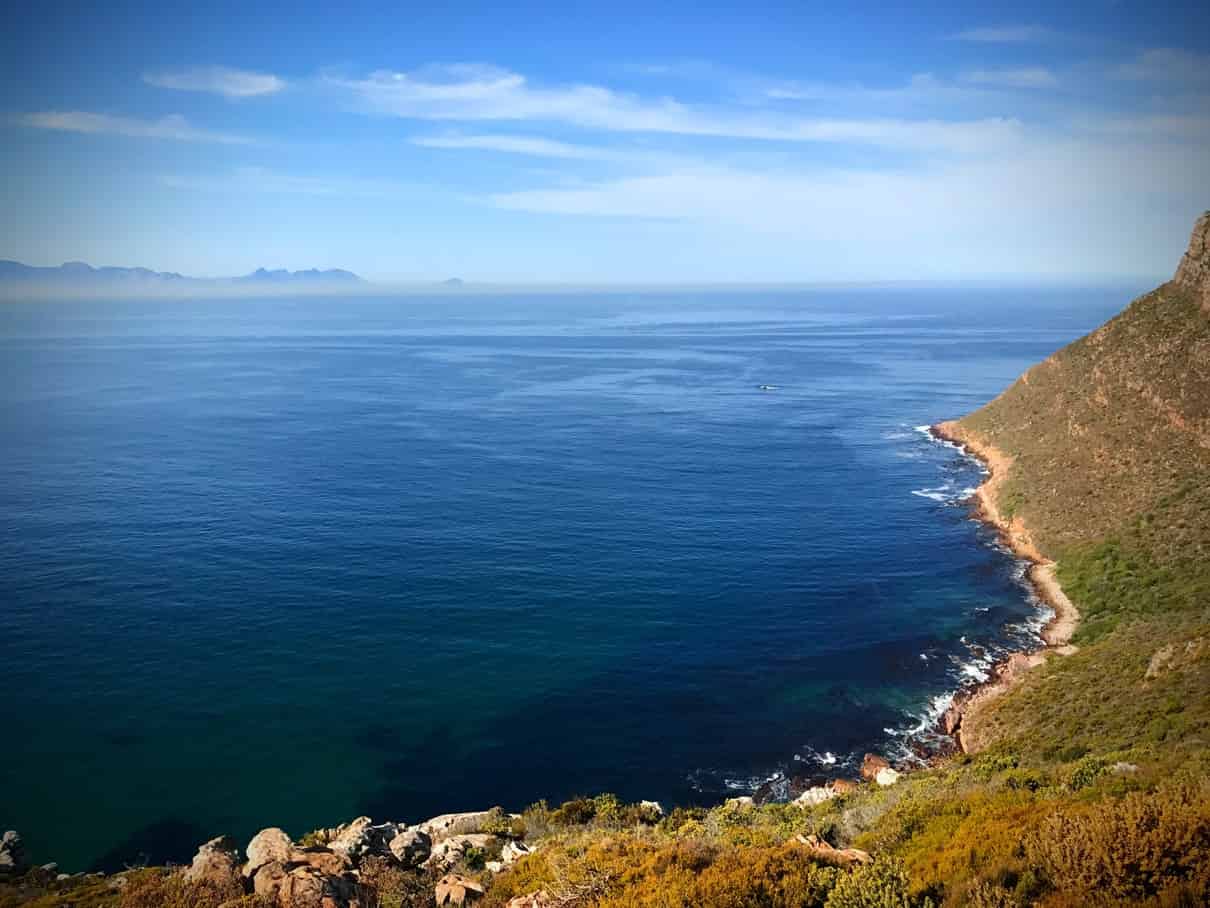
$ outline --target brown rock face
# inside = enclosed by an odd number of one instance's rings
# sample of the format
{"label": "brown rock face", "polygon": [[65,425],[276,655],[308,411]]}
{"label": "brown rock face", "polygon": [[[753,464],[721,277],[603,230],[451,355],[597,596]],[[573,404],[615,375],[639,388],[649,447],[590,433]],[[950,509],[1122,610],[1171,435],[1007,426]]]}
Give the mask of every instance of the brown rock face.
{"label": "brown rock face", "polygon": [[483,886],[476,881],[458,874],[448,874],[440,879],[435,888],[435,898],[437,905],[462,905],[476,900],[482,897],[485,891]]}
{"label": "brown rock face", "polygon": [[350,859],[344,855],[323,847],[294,848],[290,853],[288,863],[292,866],[297,864],[302,865],[308,865],[327,875],[336,876],[349,872],[354,868]]}
{"label": "brown rock face", "polygon": [[184,872],[184,877],[192,883],[209,882],[223,885],[240,879],[238,852],[234,842],[226,836],[213,839],[200,847],[190,866]]}
{"label": "brown rock face", "polygon": [[1175,283],[1191,291],[1199,298],[1202,308],[1210,314],[1210,210],[1199,218],[1194,227],[1188,248],[1182,259],[1174,277]]}
{"label": "brown rock face", "polygon": [[286,875],[285,868],[280,862],[272,861],[257,869],[253,877],[253,891],[255,895],[267,897],[276,900],[283,881]]}
{"label": "brown rock face", "polygon": [[277,895],[279,905],[283,908],[366,908],[367,903],[360,885],[352,878],[327,875],[308,864],[290,870],[282,879]]}
{"label": "brown rock face", "polygon": [[873,862],[870,854],[862,850],[854,848],[837,849],[815,835],[799,835],[795,838],[797,842],[807,847],[816,858],[830,864],[837,866],[847,866],[853,864],[867,864]]}
{"label": "brown rock face", "polygon": [[550,908],[554,903],[553,898],[544,890],[540,890],[524,895],[515,897],[507,903],[506,908]]}
{"label": "brown rock face", "polygon": [[876,778],[879,771],[890,768],[888,762],[883,758],[874,754],[867,753],[864,757],[861,768],[861,774],[862,778],[868,781],[872,781]]}
{"label": "brown rock face", "polygon": [[834,779],[831,784],[832,790],[839,796],[847,795],[857,791],[859,786],[855,782],[845,779]]}
{"label": "brown rock face", "polygon": [[244,871],[245,875],[250,877],[262,866],[273,861],[287,863],[293,846],[289,837],[281,828],[271,827],[260,831],[249,843],[246,849],[248,860]]}

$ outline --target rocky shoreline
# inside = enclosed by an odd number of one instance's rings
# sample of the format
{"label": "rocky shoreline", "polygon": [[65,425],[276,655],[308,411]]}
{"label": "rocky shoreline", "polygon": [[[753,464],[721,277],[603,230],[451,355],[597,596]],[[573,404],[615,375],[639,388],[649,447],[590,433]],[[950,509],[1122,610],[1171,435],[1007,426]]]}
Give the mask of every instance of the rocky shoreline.
{"label": "rocky shoreline", "polygon": [[[55,864],[32,866],[19,834],[9,830],[0,841],[0,883],[10,884],[0,894],[36,899],[45,894],[64,894],[70,904],[110,904],[121,896],[132,896],[132,904],[202,905],[216,905],[220,908],[376,908],[399,904],[469,905],[485,898],[494,878],[547,845],[540,829],[527,828],[525,816],[494,807],[489,810],[444,814],[413,825],[397,822],[377,822],[365,816],[331,829],[318,829],[296,840],[278,826],[261,829],[241,850],[232,838],[221,835],[202,844],[188,865],[128,869],[114,873],[61,873]],[[861,767],[862,782],[840,779],[808,789],[791,803],[805,810],[858,791],[863,782],[880,788],[896,784],[901,775],[882,758],[868,753]],[[798,834],[792,841],[825,865],[841,868],[870,864],[874,858],[858,848],[837,848],[815,834]],[[542,889],[508,899],[505,908],[555,908],[568,902]],[[654,826],[667,818],[658,802],[646,801],[625,808],[633,826]],[[720,808],[740,815],[757,807],[752,796],[728,799]],[[150,901],[142,890],[150,880],[157,887]],[[164,899],[186,893],[184,901]]]}
{"label": "rocky shoreline", "polygon": [[1013,459],[955,421],[944,421],[929,427],[929,432],[934,438],[958,446],[963,452],[980,460],[989,474],[975,492],[974,516],[995,529],[1004,545],[1018,557],[1030,563],[1027,575],[1036,595],[1055,612],[1040,632],[1045,645],[1037,650],[1015,652],[997,662],[993,667],[987,680],[959,691],[938,723],[938,730],[955,741],[958,750],[965,753],[977,752],[983,743],[972,736],[969,720],[990,702],[1020,682],[1030,670],[1044,663],[1052,652],[1066,656],[1077,649],[1069,643],[1078,623],[1078,612],[1057,581],[1054,563],[1037,548],[1020,517],[1006,518],[997,506],[996,494],[1008,475]]}

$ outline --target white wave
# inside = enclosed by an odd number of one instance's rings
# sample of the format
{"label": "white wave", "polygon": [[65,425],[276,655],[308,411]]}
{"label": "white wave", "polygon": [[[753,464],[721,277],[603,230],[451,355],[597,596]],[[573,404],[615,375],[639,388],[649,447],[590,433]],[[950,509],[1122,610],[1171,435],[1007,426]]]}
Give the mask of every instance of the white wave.
{"label": "white wave", "polygon": [[950,499],[944,486],[931,489],[912,490],[911,494],[935,501],[944,503]]}
{"label": "white wave", "polygon": [[928,487],[911,491],[911,494],[944,504],[956,504],[966,501],[977,491],[976,487],[958,487],[951,481],[947,481],[942,485],[934,487]]}
{"label": "white wave", "polygon": [[883,730],[893,738],[909,741],[935,729],[941,718],[953,703],[956,692],[951,691],[931,697],[924,709],[910,718],[911,724],[899,729],[887,728]]}
{"label": "white wave", "polygon": [[975,679],[980,682],[986,682],[990,676],[988,672],[980,665],[976,663],[969,663],[964,665],[962,670],[964,674]]}

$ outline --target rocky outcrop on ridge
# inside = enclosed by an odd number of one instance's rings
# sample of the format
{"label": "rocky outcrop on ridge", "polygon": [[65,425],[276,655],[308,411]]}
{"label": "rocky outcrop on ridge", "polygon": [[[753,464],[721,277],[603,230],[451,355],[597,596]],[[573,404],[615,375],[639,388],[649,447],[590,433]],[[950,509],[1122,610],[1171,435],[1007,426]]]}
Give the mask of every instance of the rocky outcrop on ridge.
{"label": "rocky outcrop on ridge", "polygon": [[1194,293],[1199,299],[1203,310],[1210,314],[1210,210],[1199,218],[1194,227],[1188,247],[1179,265],[1174,277],[1174,283]]}

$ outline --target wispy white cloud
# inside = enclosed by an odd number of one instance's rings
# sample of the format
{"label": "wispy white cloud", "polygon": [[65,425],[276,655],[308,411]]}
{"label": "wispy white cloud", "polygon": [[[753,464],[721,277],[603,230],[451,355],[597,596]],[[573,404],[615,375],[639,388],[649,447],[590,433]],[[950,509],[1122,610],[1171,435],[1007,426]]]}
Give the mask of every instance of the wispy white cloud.
{"label": "wispy white cloud", "polygon": [[200,128],[192,125],[181,115],[171,115],[155,120],[148,120],[82,111],[46,111],[27,114],[19,119],[22,124],[33,128],[91,134],[109,134],[138,138],[161,139],[191,142],[204,142],[226,144],[253,144],[255,140],[244,136]]}
{"label": "wispy white cloud", "polygon": [[977,27],[961,31],[950,36],[951,40],[981,43],[1006,43],[1010,44],[1037,43],[1051,40],[1058,35],[1054,30],[1039,25],[1001,25],[999,26]]}
{"label": "wispy white cloud", "polygon": [[144,74],[143,79],[147,84],[166,89],[212,93],[231,98],[244,98],[272,94],[286,88],[286,81],[275,75],[220,66],[197,66],[180,69],[153,71]]}
{"label": "wispy white cloud", "polygon": [[1210,54],[1201,54],[1173,48],[1155,48],[1143,51],[1131,62],[1121,65],[1117,71],[1120,76],[1131,79],[1172,82],[1188,84],[1193,83],[1210,83]]}
{"label": "wispy white cloud", "polygon": [[482,150],[541,157],[580,160],[616,160],[629,156],[623,151],[564,142],[545,138],[513,135],[466,135],[450,134],[446,135],[416,136],[411,138],[410,143],[417,146],[437,149]]}
{"label": "wispy white cloud", "polygon": [[919,73],[911,76],[906,83],[887,87],[880,87],[857,84],[842,84],[823,82],[785,82],[766,89],[765,96],[772,100],[877,104],[924,104],[970,98],[975,93],[970,87],[957,85],[930,73]]}
{"label": "wispy white cloud", "polygon": [[787,142],[852,143],[901,148],[969,152],[1013,141],[1021,125],[1012,119],[995,117],[971,120],[880,118],[807,118],[776,111],[690,106],[669,98],[647,99],[595,85],[575,84],[550,87],[533,86],[519,73],[483,65],[463,64],[433,67],[414,72],[377,71],[362,79],[328,78],[328,83],[352,93],[368,110],[389,115],[422,120],[544,122],[608,131],[657,133]]}
{"label": "wispy white cloud", "polygon": [[981,69],[966,71],[961,76],[961,80],[970,84],[1023,89],[1033,89],[1054,87],[1058,85],[1058,79],[1049,69],[1039,66],[987,69]]}
{"label": "wispy white cloud", "polygon": [[[505,209],[564,216],[682,222],[730,236],[767,236],[772,248],[791,247],[822,274],[868,276],[871,266],[900,276],[926,272],[944,248],[945,267],[956,273],[1013,273],[1028,265],[1030,272],[1104,272],[1108,260],[1124,273],[1145,270],[1151,250],[1141,250],[1137,231],[1120,227],[1147,217],[1166,218],[1174,207],[1187,206],[1188,187],[1210,180],[1210,166],[1198,142],[1158,143],[1136,132],[1119,141],[1107,143],[1098,138],[1040,140],[1024,150],[986,158],[954,160],[940,166],[909,170],[702,167],[638,176],[491,194],[484,202]],[[897,240],[874,267],[862,250],[872,231]]]}
{"label": "wispy white cloud", "polygon": [[247,166],[216,175],[163,174],[156,181],[169,188],[187,191],[246,195],[261,193],[342,198],[379,198],[400,196],[412,193],[418,188],[415,184],[385,180],[374,180],[286,173],[266,168]]}

